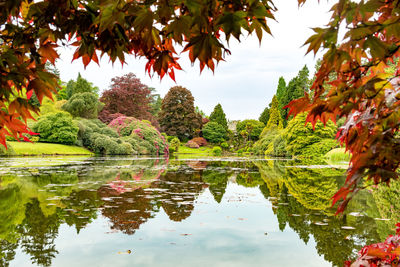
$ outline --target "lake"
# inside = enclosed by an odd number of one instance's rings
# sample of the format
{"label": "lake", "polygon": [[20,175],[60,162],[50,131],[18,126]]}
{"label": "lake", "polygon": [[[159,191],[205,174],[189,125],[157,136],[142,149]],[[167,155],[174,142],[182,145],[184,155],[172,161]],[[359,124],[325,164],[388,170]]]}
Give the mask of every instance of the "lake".
{"label": "lake", "polygon": [[281,160],[250,158],[220,158],[180,159],[117,157],[47,157],[26,158],[0,158],[0,266],[298,266],[341,266],[345,260],[354,258],[358,250],[366,244],[383,241],[388,234],[394,233],[394,225],[400,218],[399,185],[363,191],[352,201],[343,216],[334,216],[336,210],[331,207],[331,197],[344,181],[345,171],[343,167],[331,166],[323,162],[298,162],[290,160]]}

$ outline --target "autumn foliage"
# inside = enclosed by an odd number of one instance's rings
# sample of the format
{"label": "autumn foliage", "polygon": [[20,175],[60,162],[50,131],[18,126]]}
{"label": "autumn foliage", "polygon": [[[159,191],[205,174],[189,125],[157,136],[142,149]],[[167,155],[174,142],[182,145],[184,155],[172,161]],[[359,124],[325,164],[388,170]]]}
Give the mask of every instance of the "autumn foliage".
{"label": "autumn foliage", "polygon": [[110,86],[110,89],[104,91],[99,101],[105,104],[99,115],[99,119],[107,124],[120,115],[113,115],[116,114],[122,114],[126,116],[130,116],[142,120],[150,120],[154,126],[158,127],[158,123],[151,113],[151,108],[150,104],[151,96],[151,91],[146,85],[142,84],[135,74],[129,73],[120,77],[114,77]]}
{"label": "autumn foliage", "polygon": [[[328,120],[335,121],[339,118],[345,118],[346,122],[339,130],[337,138],[352,154],[345,184],[333,197],[333,203],[341,202],[337,212],[342,212],[353,195],[363,187],[364,176],[370,179],[376,184],[398,178],[397,170],[400,162],[400,140],[398,134],[400,122],[400,95],[399,62],[394,59],[400,56],[400,14],[397,1],[391,0],[382,1],[378,0],[361,1],[357,3],[346,0],[339,0],[332,8],[332,17],[330,23],[322,28],[314,28],[315,33],[305,42],[308,46],[308,52],[316,52],[321,50],[325,51],[320,68],[311,87],[311,93],[289,104],[290,114],[296,114],[307,111],[308,115],[306,121],[315,125],[318,120],[326,124]],[[346,26],[344,41],[338,40],[338,32],[342,25]],[[390,65],[394,66],[393,74],[387,71]],[[303,4],[306,0],[299,0]]]}
{"label": "autumn foliage", "polygon": [[390,235],[384,242],[368,245],[362,248],[359,252],[359,256],[352,264],[349,260],[345,264],[346,267],[371,266],[399,266],[400,262],[400,222],[396,226],[396,235]]}

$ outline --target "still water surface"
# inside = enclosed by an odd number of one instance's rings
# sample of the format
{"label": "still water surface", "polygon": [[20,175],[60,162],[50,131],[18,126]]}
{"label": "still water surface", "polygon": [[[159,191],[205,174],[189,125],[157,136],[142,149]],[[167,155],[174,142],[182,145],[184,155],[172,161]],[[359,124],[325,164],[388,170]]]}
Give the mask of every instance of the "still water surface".
{"label": "still water surface", "polygon": [[383,240],[391,232],[396,219],[399,191],[394,187],[362,193],[353,201],[343,217],[334,217],[335,210],[330,208],[331,197],[344,180],[344,170],[326,165],[279,160],[249,159],[180,159],[106,158],[2,158],[0,164],[0,266],[298,266],[323,266],[342,265],[344,260],[354,257],[356,253],[364,244]]}

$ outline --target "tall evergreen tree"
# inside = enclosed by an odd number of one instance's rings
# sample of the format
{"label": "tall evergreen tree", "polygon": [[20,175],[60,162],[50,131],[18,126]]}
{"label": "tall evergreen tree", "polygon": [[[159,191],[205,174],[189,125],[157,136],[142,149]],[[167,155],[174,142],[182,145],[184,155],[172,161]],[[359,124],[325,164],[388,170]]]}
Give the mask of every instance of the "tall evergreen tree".
{"label": "tall evergreen tree", "polygon": [[284,121],[285,119],[283,110],[284,104],[284,100],[286,93],[286,82],[284,78],[282,77],[279,78],[279,80],[276,95],[279,105],[279,110],[281,115],[283,119]]}
{"label": "tall evergreen tree", "polygon": [[270,106],[271,106],[270,104],[268,108],[267,106],[261,114],[259,118],[259,121],[265,124],[263,125],[266,125],[268,123],[270,115]]}
{"label": "tall evergreen tree", "polygon": [[66,84],[65,92],[68,100],[69,99],[75,94],[80,93],[90,92],[93,93],[97,96],[98,96],[99,88],[94,86],[92,86],[94,85],[82,77],[80,73],[78,73],[78,76],[76,80],[77,81],[71,80]]}
{"label": "tall evergreen tree", "polygon": [[299,72],[297,76],[292,79],[286,87],[285,93],[283,95],[280,102],[280,107],[282,107],[281,113],[283,120],[284,126],[286,127],[288,119],[288,109],[283,109],[283,107],[287,105],[293,100],[303,97],[305,92],[308,92],[309,88],[309,71],[306,65],[299,71]]}
{"label": "tall evergreen tree", "polygon": [[266,127],[269,128],[275,126],[276,126],[279,128],[283,128],[283,123],[282,118],[279,111],[279,103],[276,96],[275,94],[272,100],[270,111],[270,116]]}
{"label": "tall evergreen tree", "polygon": [[166,133],[171,136],[176,136],[182,140],[188,139],[192,137],[196,129],[200,129],[201,125],[201,116],[195,112],[194,102],[194,98],[189,90],[180,86],[172,87],[164,98],[162,102],[161,111],[159,114],[159,122],[162,130]]}
{"label": "tall evergreen tree", "polygon": [[226,121],[226,116],[222,108],[221,104],[218,103],[214,108],[213,112],[210,115],[209,120],[212,122],[216,122],[222,126],[226,129],[228,129],[227,120]]}

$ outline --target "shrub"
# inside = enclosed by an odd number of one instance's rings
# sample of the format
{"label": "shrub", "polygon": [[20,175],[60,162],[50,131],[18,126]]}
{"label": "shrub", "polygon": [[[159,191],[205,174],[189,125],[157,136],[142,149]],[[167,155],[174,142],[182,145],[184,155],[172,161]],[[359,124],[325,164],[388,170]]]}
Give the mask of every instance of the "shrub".
{"label": "shrub", "polygon": [[119,136],[116,132],[100,121],[96,119],[91,120],[85,119],[81,119],[78,121],[79,131],[78,136],[81,141],[82,145],[86,147],[90,150],[98,154],[116,155],[120,155],[137,154],[137,151],[139,151],[139,146],[134,146],[137,144],[133,141],[124,139],[119,137]]}
{"label": "shrub", "polygon": [[249,120],[244,120],[237,123],[236,127],[236,131],[239,133],[243,132],[241,131],[246,131],[251,140],[258,140],[261,133],[265,126],[263,123],[257,120],[253,120],[247,119]]}
{"label": "shrub", "polygon": [[171,148],[173,149],[173,152],[178,152],[180,144],[180,142],[178,138],[177,137],[173,137],[175,138],[171,139],[170,143],[169,143]]}
{"label": "shrub", "polygon": [[217,146],[215,146],[214,148],[213,146],[212,153],[214,156],[220,156],[222,155],[222,151],[221,147]]}
{"label": "shrub", "polygon": [[156,128],[152,126],[150,121],[143,120],[143,121],[138,120],[132,117],[120,116],[110,122],[108,126],[112,129],[116,131],[119,135],[124,137],[129,136],[135,140],[138,145],[136,146],[137,150],[140,154],[168,154],[168,145],[164,137]]}
{"label": "shrub", "polygon": [[279,135],[274,139],[273,144],[273,156],[284,157],[290,156],[290,155],[286,148],[286,140],[281,136],[283,135]]}
{"label": "shrub", "polygon": [[99,111],[103,108],[103,104],[99,102],[95,93],[89,92],[82,93],[78,93],[73,95],[62,107],[62,109],[70,113],[75,117],[79,117],[91,119],[97,118]]}
{"label": "shrub", "polygon": [[239,151],[238,149],[236,153],[240,156],[243,154],[243,149],[239,149]]}
{"label": "shrub", "polygon": [[209,122],[204,126],[202,130],[204,138],[211,142],[212,143],[218,143],[222,142],[226,139],[227,135],[227,133],[224,127],[215,122]]}
{"label": "shrub", "polygon": [[253,153],[257,154],[258,155],[265,155],[263,154],[272,155],[274,150],[274,149],[273,145],[276,138],[280,135],[281,131],[277,127],[265,128],[263,131],[260,136],[260,139],[256,142],[255,143],[252,148]]}
{"label": "shrub", "polygon": [[[287,149],[292,155],[309,157],[310,155],[314,156],[319,156],[323,155],[333,148],[335,142],[334,138],[336,131],[336,126],[330,121],[327,122],[325,127],[321,122],[316,123],[314,130],[310,122],[305,126],[306,117],[306,113],[298,115],[288,123],[288,125],[283,135],[287,143]],[[324,139],[329,139],[333,141],[328,142],[327,140],[321,141]],[[319,148],[318,145],[323,145],[323,148]]]}
{"label": "shrub", "polygon": [[40,134],[40,141],[64,144],[73,144],[76,142],[79,129],[75,124],[72,119],[71,115],[65,112],[58,112],[56,113],[51,113],[47,115],[42,117],[37,121],[32,128],[33,131]]}
{"label": "shrub", "polygon": [[186,145],[187,147],[192,148],[199,148],[199,145],[195,142],[191,140],[187,142]]}
{"label": "shrub", "polygon": [[[167,136],[167,142],[170,143],[172,139],[177,138],[176,136]],[[179,140],[179,139],[178,138],[178,140]]]}
{"label": "shrub", "polygon": [[321,140],[308,146],[302,151],[301,156],[304,157],[318,157],[325,154],[334,148],[338,146],[337,142],[335,139],[331,139],[325,138],[326,139],[321,139]]}
{"label": "shrub", "polygon": [[223,142],[222,144],[221,142],[221,147],[224,149],[228,149],[229,147],[228,143],[227,142]]}
{"label": "shrub", "polygon": [[197,137],[190,140],[194,142],[200,147],[209,145],[208,144],[208,143],[206,139],[202,137]]}

